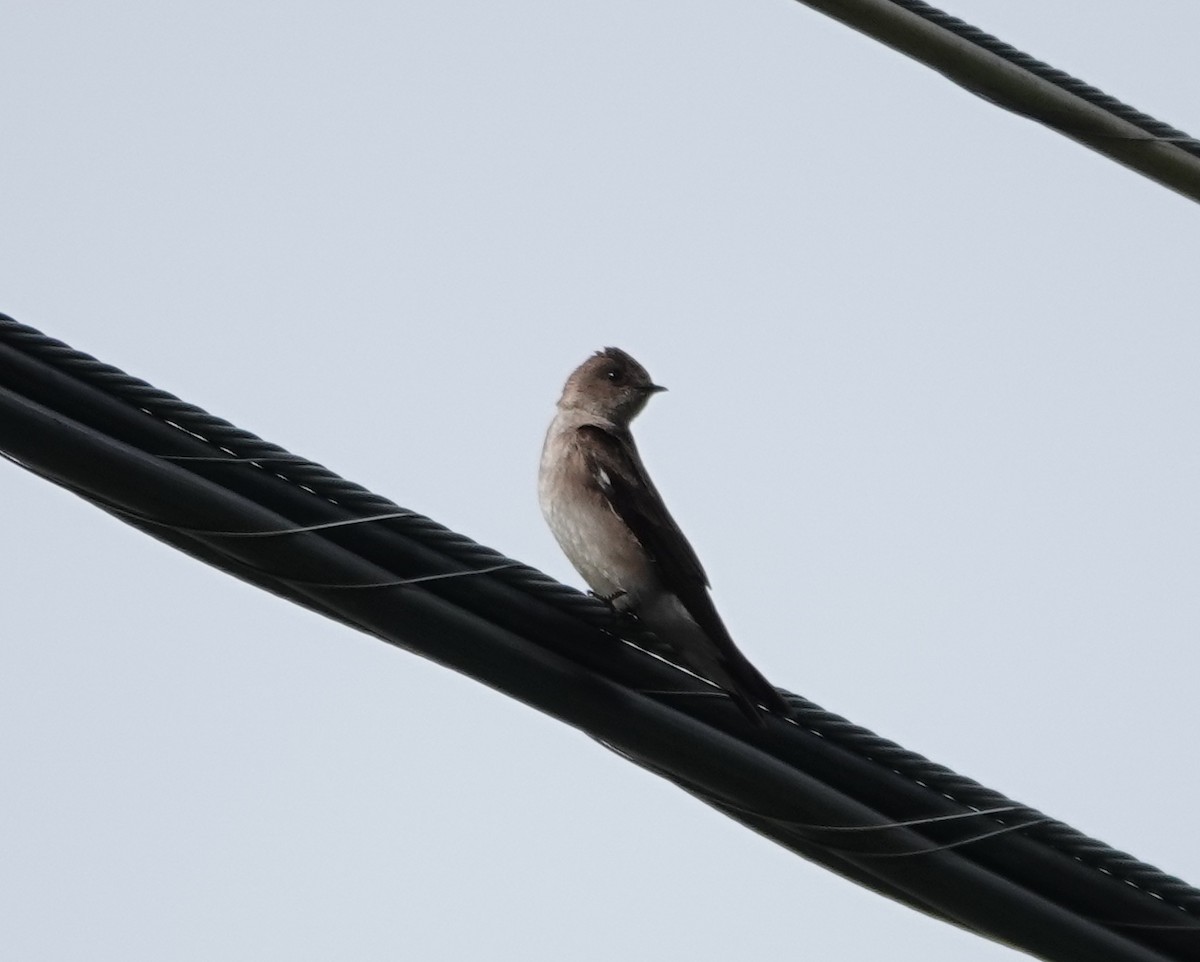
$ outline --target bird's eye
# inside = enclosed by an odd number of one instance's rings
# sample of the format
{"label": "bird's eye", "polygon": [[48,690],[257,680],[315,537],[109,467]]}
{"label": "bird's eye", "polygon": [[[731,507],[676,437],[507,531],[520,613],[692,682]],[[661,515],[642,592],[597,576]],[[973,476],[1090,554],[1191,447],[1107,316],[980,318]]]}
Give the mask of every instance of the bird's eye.
{"label": "bird's eye", "polygon": [[621,377],[620,371],[614,368],[606,371],[605,374],[606,378],[612,382],[616,383],[620,383]]}

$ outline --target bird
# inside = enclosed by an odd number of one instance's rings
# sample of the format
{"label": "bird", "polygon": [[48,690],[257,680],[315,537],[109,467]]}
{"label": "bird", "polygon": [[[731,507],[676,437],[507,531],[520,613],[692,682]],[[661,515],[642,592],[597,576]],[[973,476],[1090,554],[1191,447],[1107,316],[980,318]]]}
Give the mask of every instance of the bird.
{"label": "bird", "polygon": [[749,720],[761,727],[764,713],[790,717],[789,704],[735,645],[711,598],[708,578],[696,554],[669,511],[646,470],[629,426],[654,394],[665,391],[631,355],[616,347],[606,347],[587,358],[567,379],[545,439],[538,473],[538,499],[544,517],[562,550],[594,594],[622,612],[630,613],[662,642],[682,665],[721,688]]}

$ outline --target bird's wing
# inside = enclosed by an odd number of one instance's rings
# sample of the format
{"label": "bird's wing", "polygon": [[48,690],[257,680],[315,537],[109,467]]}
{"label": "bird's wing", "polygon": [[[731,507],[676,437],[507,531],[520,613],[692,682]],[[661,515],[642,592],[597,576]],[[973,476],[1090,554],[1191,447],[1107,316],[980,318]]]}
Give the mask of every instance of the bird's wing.
{"label": "bird's wing", "polygon": [[695,552],[670,514],[642,465],[632,438],[628,433],[611,431],[596,425],[584,425],[577,430],[584,441],[581,447],[586,453],[590,479],[614,512],[627,526],[653,560],[665,587],[676,594],[699,622],[690,602],[693,595],[701,595],[707,600],[708,579]]}
{"label": "bird's wing", "polygon": [[789,715],[791,710],[786,702],[737,647],[721,619],[708,593],[708,579],[695,552],[669,513],[644,468],[631,435],[591,424],[579,428],[591,481],[617,516],[624,522],[653,561],[664,587],[676,596],[715,649],[725,679],[712,678],[730,691],[736,703],[753,721],[760,722],[757,703],[778,714]]}

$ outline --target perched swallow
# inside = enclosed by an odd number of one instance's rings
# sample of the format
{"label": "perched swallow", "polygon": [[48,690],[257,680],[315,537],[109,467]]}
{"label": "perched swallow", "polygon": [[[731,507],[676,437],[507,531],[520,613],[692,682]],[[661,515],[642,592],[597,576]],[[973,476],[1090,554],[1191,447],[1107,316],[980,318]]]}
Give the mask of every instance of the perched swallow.
{"label": "perched swallow", "polygon": [[632,613],[690,669],[722,688],[754,723],[762,724],[762,711],[789,716],[789,707],[781,696],[737,648],[710,599],[708,579],[694,551],[668,511],[645,469],[629,427],[652,395],[663,390],[634,358],[620,349],[608,347],[586,360],[568,378],[545,440],[539,471],[539,500],[542,511],[561,548],[595,594]]}

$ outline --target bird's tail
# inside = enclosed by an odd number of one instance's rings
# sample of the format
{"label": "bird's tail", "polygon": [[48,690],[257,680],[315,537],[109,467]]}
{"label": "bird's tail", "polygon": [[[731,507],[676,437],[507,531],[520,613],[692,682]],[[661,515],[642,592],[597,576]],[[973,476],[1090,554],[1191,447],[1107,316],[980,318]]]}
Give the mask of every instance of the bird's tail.
{"label": "bird's tail", "polygon": [[737,648],[730,644],[726,650],[718,654],[707,647],[690,646],[677,652],[682,661],[690,668],[722,689],[746,717],[758,727],[763,727],[765,713],[789,719],[793,713],[792,708],[779,692]]}
{"label": "bird's tail", "polygon": [[739,652],[733,656],[720,659],[716,673],[725,676],[710,679],[723,688],[746,717],[757,726],[764,726],[764,712],[784,718],[790,718],[794,710],[775,687]]}
{"label": "bird's tail", "polygon": [[636,613],[673,653],[680,663],[721,688],[753,724],[762,727],[765,713],[790,719],[793,710],[783,697],[740,651],[725,627],[704,590],[689,596],[690,605],[671,593],[665,593],[653,603]]}

